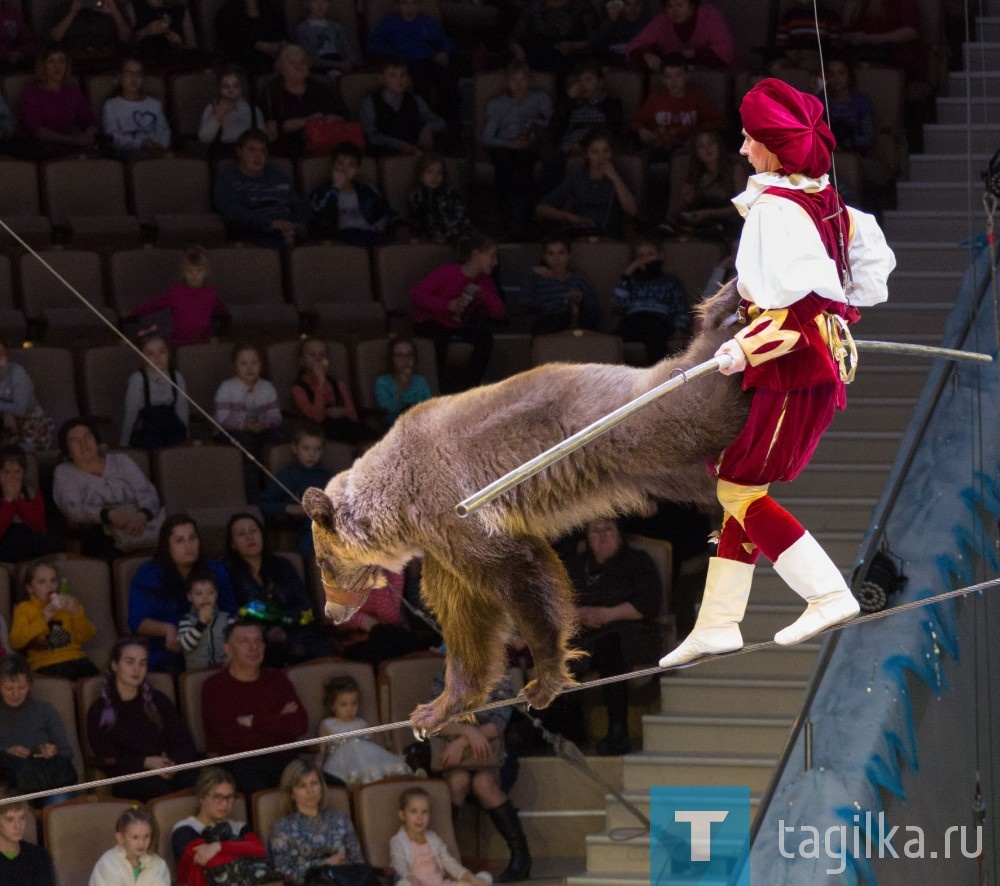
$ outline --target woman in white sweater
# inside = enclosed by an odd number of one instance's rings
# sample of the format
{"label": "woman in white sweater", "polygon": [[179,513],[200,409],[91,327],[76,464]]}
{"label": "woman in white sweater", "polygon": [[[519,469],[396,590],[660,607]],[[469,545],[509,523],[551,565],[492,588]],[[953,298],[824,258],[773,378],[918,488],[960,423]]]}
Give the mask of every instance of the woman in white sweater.
{"label": "woman in white sweater", "polygon": [[137,58],[126,56],[122,62],[119,73],[120,93],[105,101],[103,111],[103,128],[106,135],[111,139],[115,153],[122,160],[158,157],[163,155],[171,144],[171,132],[161,101],[145,94],[143,89],[144,69],[142,61]]}

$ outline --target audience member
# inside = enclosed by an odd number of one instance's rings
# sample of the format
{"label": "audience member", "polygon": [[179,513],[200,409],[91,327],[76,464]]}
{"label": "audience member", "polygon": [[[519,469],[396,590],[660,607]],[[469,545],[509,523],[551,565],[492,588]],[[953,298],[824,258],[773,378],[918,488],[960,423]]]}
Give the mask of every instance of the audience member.
{"label": "audience member", "polygon": [[0,790],[0,796],[5,802],[0,808],[0,882],[21,886],[55,886],[54,874],[50,857],[42,847],[25,839],[27,818],[31,813],[27,802],[16,799],[19,792],[11,789]]}
{"label": "audience member", "polygon": [[817,40],[825,55],[838,48],[840,43],[840,20],[838,14],[826,3],[799,2],[791,0],[780,13],[774,36],[774,58],[770,66],[772,71],[788,68],[802,69],[816,73],[819,69],[819,55]]}
{"label": "audience member", "polygon": [[725,150],[721,137],[716,130],[697,130],[691,141],[692,148],[686,179],[681,185],[678,215],[668,221],[686,234],[731,243],[738,241],[743,222],[731,199],[745,189],[748,176],[746,167],[739,157],[734,156]]}
{"label": "audience member", "polygon": [[[5,153],[10,152],[15,154],[18,150],[14,137],[17,129],[17,121],[6,100],[0,95],[0,153]],[[3,144],[6,142],[8,146],[7,150],[4,150]]]}
{"label": "audience member", "polygon": [[9,643],[14,649],[23,651],[32,670],[39,674],[72,680],[97,675],[98,671],[81,647],[96,636],[96,628],[88,618],[80,601],[69,594],[68,582],[60,581],[58,568],[52,560],[37,560],[24,567],[22,578],[24,599],[14,607]]}
{"label": "audience member", "polygon": [[15,563],[63,551],[65,545],[47,532],[44,496],[25,482],[27,459],[24,450],[19,446],[12,444],[0,447],[0,562]]}
{"label": "audience member", "polygon": [[361,149],[351,142],[338,143],[332,153],[331,182],[317,187],[309,197],[310,222],[313,236],[317,238],[333,238],[354,245],[369,247],[389,242],[395,238],[392,229],[394,213],[387,200],[375,187],[357,178],[363,155]]}
{"label": "audience member", "polygon": [[112,558],[153,545],[165,515],[157,491],[129,455],[113,452],[102,454],[98,441],[96,428],[88,418],[75,418],[64,422],[59,431],[59,443],[64,461],[55,468],[53,483],[53,498],[58,508],[79,534],[82,553],[86,556]]}
{"label": "audience member", "polygon": [[34,34],[26,21],[19,3],[14,0],[0,0],[0,71],[10,72],[27,66],[35,55],[36,45]]}
{"label": "audience member", "polygon": [[376,669],[382,661],[401,656],[418,650],[418,640],[408,626],[402,612],[404,578],[401,573],[386,572],[386,585],[372,589],[361,608],[345,622],[338,626],[338,639],[343,647],[343,658],[371,663]]}
{"label": "audience member", "polygon": [[266,640],[265,663],[268,667],[283,667],[313,658],[329,655],[332,651],[331,644],[313,622],[312,602],[300,573],[288,558],[272,553],[266,549],[263,525],[255,515],[244,512],[232,515],[227,524],[225,563],[242,618],[257,621],[261,626]]}
{"label": "audience member", "polygon": [[217,580],[215,574],[209,569],[190,571],[185,580],[186,595],[191,607],[180,619],[177,629],[177,640],[183,650],[186,670],[193,670],[220,665],[226,660],[224,654],[225,628],[233,621],[233,617],[219,609]]}
{"label": "audience member", "polygon": [[[322,428],[318,424],[308,421],[301,421],[294,426],[291,447],[294,458],[293,463],[279,470],[258,498],[257,503],[265,517],[281,518],[288,521],[296,528],[298,538],[297,549],[305,561],[314,556],[312,524],[299,502],[306,489],[311,487],[324,488],[333,474],[322,462],[324,439]],[[296,497],[291,501],[287,489]]]}
{"label": "audience member", "polygon": [[352,873],[360,874],[351,882],[362,882],[358,865],[367,867],[356,832],[348,815],[326,808],[326,790],[320,769],[311,759],[300,757],[289,762],[281,774],[280,787],[283,793],[281,808],[282,815],[273,825],[269,840],[270,853],[275,869],[287,880],[298,883],[312,882],[328,867],[352,866]]}
{"label": "audience member", "polygon": [[0,614],[0,659],[11,650],[9,639],[9,635],[7,623],[3,616]]}
{"label": "audience member", "polygon": [[236,142],[243,133],[250,129],[264,129],[265,125],[263,115],[259,107],[250,104],[244,96],[244,72],[237,65],[228,65],[219,72],[217,95],[204,109],[198,132],[199,142],[210,146],[217,155],[233,155]]}
{"label": "audience member", "polygon": [[[33,676],[27,661],[16,653],[10,652],[0,660],[0,737],[0,760],[13,787],[20,793],[30,793],[74,785],[78,779],[65,729],[54,707],[48,702],[31,696]],[[58,794],[33,802],[37,807],[67,799],[67,794]]]}
{"label": "audience member", "polygon": [[215,15],[214,28],[217,49],[232,62],[239,65],[252,77],[270,73],[280,50],[287,38],[285,12],[281,0],[226,0]]}
{"label": "audience member", "polygon": [[308,0],[308,10],[306,18],[296,27],[294,35],[296,44],[302,47],[308,54],[313,72],[334,78],[344,73],[348,73],[361,63],[361,55],[341,24],[330,19],[330,0]]}
{"label": "audience member", "polygon": [[593,128],[582,143],[584,154],[583,163],[580,167],[568,170],[560,184],[542,198],[535,210],[538,218],[555,223],[575,236],[594,235],[621,239],[624,217],[634,218],[638,211],[638,200],[613,161],[613,151],[610,132],[602,128]]}
{"label": "audience member", "polygon": [[545,133],[553,114],[551,98],[544,90],[529,90],[529,68],[525,62],[516,60],[507,66],[507,92],[489,101],[486,107],[482,143],[494,165],[494,178],[502,225],[509,239],[526,240],[531,228],[534,203],[534,167]]}
{"label": "audience member", "polygon": [[125,393],[124,412],[120,445],[152,450],[184,442],[188,436],[189,410],[185,379],[171,366],[172,356],[165,336],[154,327],[139,336],[142,354],[150,363],[143,362],[140,369],[130,375]]}
{"label": "audience member", "polygon": [[147,803],[152,799],[190,786],[194,782],[195,770],[161,774],[157,771],[170,766],[195,760],[198,756],[190,730],[171,700],[147,682],[148,649],[145,639],[137,636],[127,636],[119,639],[112,650],[107,673],[102,681],[100,697],[91,704],[86,714],[87,736],[100,770],[109,777],[144,771],[150,771],[150,777],[117,783],[111,787],[113,795]]}
{"label": "audience member", "polygon": [[510,49],[516,59],[527,63],[532,69],[551,72],[561,76],[567,75],[572,68],[576,57],[589,51],[588,40],[595,24],[592,4],[583,0],[532,0],[524,9],[512,32]]}
{"label": "audience member", "polygon": [[161,101],[146,94],[143,89],[145,72],[143,62],[136,57],[124,56],[119,72],[119,90],[116,95],[106,100],[103,107],[103,129],[110,142],[116,156],[123,161],[163,157],[171,143],[171,131]]}
{"label": "audience member", "polygon": [[446,128],[445,120],[433,112],[425,100],[412,92],[405,59],[398,56],[386,56],[379,66],[380,87],[360,102],[359,117],[369,151],[372,155],[415,154],[433,149],[435,136],[444,132]]}
{"label": "audience member", "polygon": [[303,48],[294,44],[285,44],[279,52],[275,65],[275,75],[266,84],[261,93],[261,103],[266,132],[271,140],[271,149],[275,154],[295,158],[302,157],[311,146],[310,137],[312,127],[326,123],[343,122],[346,112],[329,80],[311,75],[309,56]]}
{"label": "audience member", "polygon": [[53,423],[45,414],[35,399],[34,386],[28,373],[21,364],[11,360],[7,345],[0,339],[0,420],[0,442],[6,445],[18,444],[27,452],[42,452],[54,449],[55,439]]}
{"label": "audience member", "polygon": [[625,342],[641,342],[645,347],[648,361],[653,364],[683,347],[691,330],[692,320],[688,305],[687,295],[681,282],[665,270],[663,244],[657,236],[645,235],[638,238],[634,244],[633,260],[626,268],[614,292],[615,309],[624,312],[617,332]]}
{"label": "audience member", "polygon": [[731,68],[735,59],[735,47],[732,33],[721,11],[715,6],[696,0],[666,0],[663,10],[627,45],[626,56],[631,65],[655,72],[661,71],[663,56],[678,53],[690,64],[716,68]]}
{"label": "audience member", "polygon": [[899,67],[905,71],[909,83],[927,83],[929,75],[928,62],[929,54],[921,40],[920,6],[915,0],[850,0],[844,4],[842,12],[842,42],[853,49],[859,61],[871,62]]}
{"label": "audience member", "polygon": [[303,419],[320,427],[324,436],[328,439],[356,444],[372,436],[371,432],[360,423],[347,381],[333,378],[329,373],[329,356],[326,342],[317,338],[303,338],[299,344],[298,355],[299,376],[293,384],[291,391],[295,412]]}
{"label": "audience member", "polygon": [[[489,321],[503,318],[504,308],[491,275],[497,265],[497,245],[492,239],[482,234],[472,233],[461,239],[458,249],[458,262],[440,266],[414,285],[410,294],[413,307],[412,328],[415,334],[431,339],[435,345],[439,381],[445,391],[461,390],[478,385],[484,376],[493,346],[493,337]],[[449,346],[454,342],[472,344],[472,352],[457,384],[449,378],[447,357]]]}
{"label": "audience member", "polygon": [[472,229],[465,200],[457,188],[448,186],[446,161],[442,155],[432,152],[426,152],[419,156],[414,165],[414,181],[407,195],[407,220],[412,238],[442,243],[456,244],[459,238]]}
{"label": "audience member", "polygon": [[290,248],[300,239],[305,237],[308,214],[307,206],[297,194],[291,181],[268,160],[268,136],[263,130],[249,128],[238,137],[235,147],[237,162],[220,169],[214,188],[214,202],[232,237],[275,249]]}
{"label": "audience member", "polygon": [[181,618],[188,609],[185,582],[189,575],[208,569],[215,576],[219,607],[227,614],[234,615],[237,608],[225,567],[218,561],[204,556],[196,522],[187,514],[174,514],[167,518],[160,529],[153,558],[140,566],[130,582],[128,606],[128,625],[130,630],[149,639],[148,665],[151,670],[181,673],[185,666],[178,637],[178,628]]}
{"label": "audience member", "polygon": [[618,66],[624,66],[627,46],[649,23],[652,17],[644,0],[610,0],[605,4],[606,16],[591,33],[588,39],[588,47],[600,61]]}
{"label": "audience member", "polygon": [[[229,666],[205,681],[202,690],[202,712],[208,753],[218,755],[264,749],[302,737],[306,731],[308,723],[306,712],[292,684],[282,671],[262,667],[265,646],[262,628],[258,623],[238,621],[228,627],[225,649]],[[269,753],[232,762],[230,768],[241,791],[248,797],[258,790],[276,787],[289,757],[287,753]]]}
{"label": "audience member", "polygon": [[50,32],[50,38],[53,43],[64,44],[75,68],[82,74],[87,74],[112,70],[116,65],[119,52],[132,40],[132,31],[126,11],[127,3],[123,0],[66,0],[54,9],[56,21]]}
{"label": "audience member", "polygon": [[388,340],[387,356],[390,372],[377,377],[375,383],[375,396],[378,406],[381,410],[386,427],[391,426],[402,413],[417,403],[430,399],[432,395],[426,378],[415,372],[417,355],[415,344],[411,339],[400,337]]}
{"label": "audience member", "polygon": [[174,68],[195,62],[199,56],[196,48],[197,42],[194,26],[188,3],[168,0],[131,0],[127,11],[140,56],[147,65]]}
{"label": "audience member", "polygon": [[[26,86],[21,98],[20,115],[32,156],[38,159],[54,159],[73,154],[92,152],[97,149],[97,126],[90,104],[81,89],[69,79],[70,65],[66,51],[58,44],[54,44],[38,55],[35,69],[37,80]],[[74,6],[82,0],[73,0]]]}
{"label": "audience member", "polygon": [[92,871],[88,886],[171,886],[170,873],[165,861],[155,853],[153,841],[154,822],[150,813],[134,808],[124,811],[119,817],[115,826],[116,845],[102,855]]}
{"label": "audience member", "polygon": [[210,269],[206,250],[200,246],[190,246],[180,256],[180,274],[183,282],[174,284],[159,295],[134,305],[126,315],[126,319],[133,319],[163,310],[170,311],[171,325],[169,343],[172,347],[208,341],[213,333],[212,324],[213,318],[229,318],[229,308],[219,299],[215,286],[206,286],[205,281]]}
{"label": "audience member", "polygon": [[533,318],[530,327],[531,335],[548,334],[574,328],[596,330],[599,320],[599,307],[596,293],[586,276],[571,269],[572,242],[566,234],[557,233],[546,236],[542,242],[542,258],[539,265],[534,266],[522,283],[518,301],[519,312]]}

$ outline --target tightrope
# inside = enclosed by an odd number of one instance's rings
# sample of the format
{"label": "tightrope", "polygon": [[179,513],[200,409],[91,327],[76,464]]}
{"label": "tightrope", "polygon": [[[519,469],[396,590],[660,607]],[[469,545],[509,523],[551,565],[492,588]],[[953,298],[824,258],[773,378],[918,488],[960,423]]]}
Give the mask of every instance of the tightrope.
{"label": "tightrope", "polygon": [[[335,735],[309,738],[250,751],[246,751],[150,770],[145,770],[37,792],[21,794],[15,797],[0,800],[0,807],[15,802],[20,803],[68,793],[79,793],[139,779],[160,776],[208,766],[222,766],[228,763],[273,753],[283,753],[310,748],[323,744],[344,741],[411,727],[410,719],[391,723],[371,726]],[[745,645],[740,649],[716,655],[707,656],[676,666],[667,668],[656,666],[575,684],[564,689],[559,695],[590,689],[610,684],[687,669],[704,663],[780,647],[773,639]],[[817,636],[875,621],[1000,586],[1000,577],[902,604],[891,608],[858,616],[849,622],[826,629]],[[473,715],[509,706],[528,704],[522,696],[487,703],[457,716]]]}

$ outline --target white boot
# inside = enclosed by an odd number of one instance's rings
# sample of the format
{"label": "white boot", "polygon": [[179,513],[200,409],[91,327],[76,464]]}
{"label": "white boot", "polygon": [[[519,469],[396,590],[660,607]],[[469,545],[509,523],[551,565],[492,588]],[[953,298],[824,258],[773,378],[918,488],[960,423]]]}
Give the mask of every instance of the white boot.
{"label": "white boot", "polygon": [[860,613],[860,608],[837,567],[815,539],[807,532],[779,556],[773,565],[776,572],[788,585],[808,603],[806,610],[798,620],[775,635],[775,642],[780,645],[795,645],[828,628],[849,621]]}
{"label": "white boot", "polygon": [[744,643],[738,626],[746,609],[754,569],[754,565],[714,556],[709,561],[705,590],[696,623],[690,634],[677,648],[660,660],[660,667],[673,667],[707,655],[719,654],[741,649]]}

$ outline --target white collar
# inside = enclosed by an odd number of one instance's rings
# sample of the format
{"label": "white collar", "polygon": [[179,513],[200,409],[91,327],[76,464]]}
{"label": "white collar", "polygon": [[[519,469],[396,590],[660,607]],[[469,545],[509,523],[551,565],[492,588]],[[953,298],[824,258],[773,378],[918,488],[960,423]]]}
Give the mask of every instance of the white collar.
{"label": "white collar", "polygon": [[732,202],[743,217],[747,216],[753,204],[763,193],[767,188],[776,187],[794,190],[817,191],[821,190],[829,185],[829,177],[825,174],[819,178],[811,178],[802,174],[780,175],[775,172],[756,173],[749,177],[746,190],[732,199]]}

